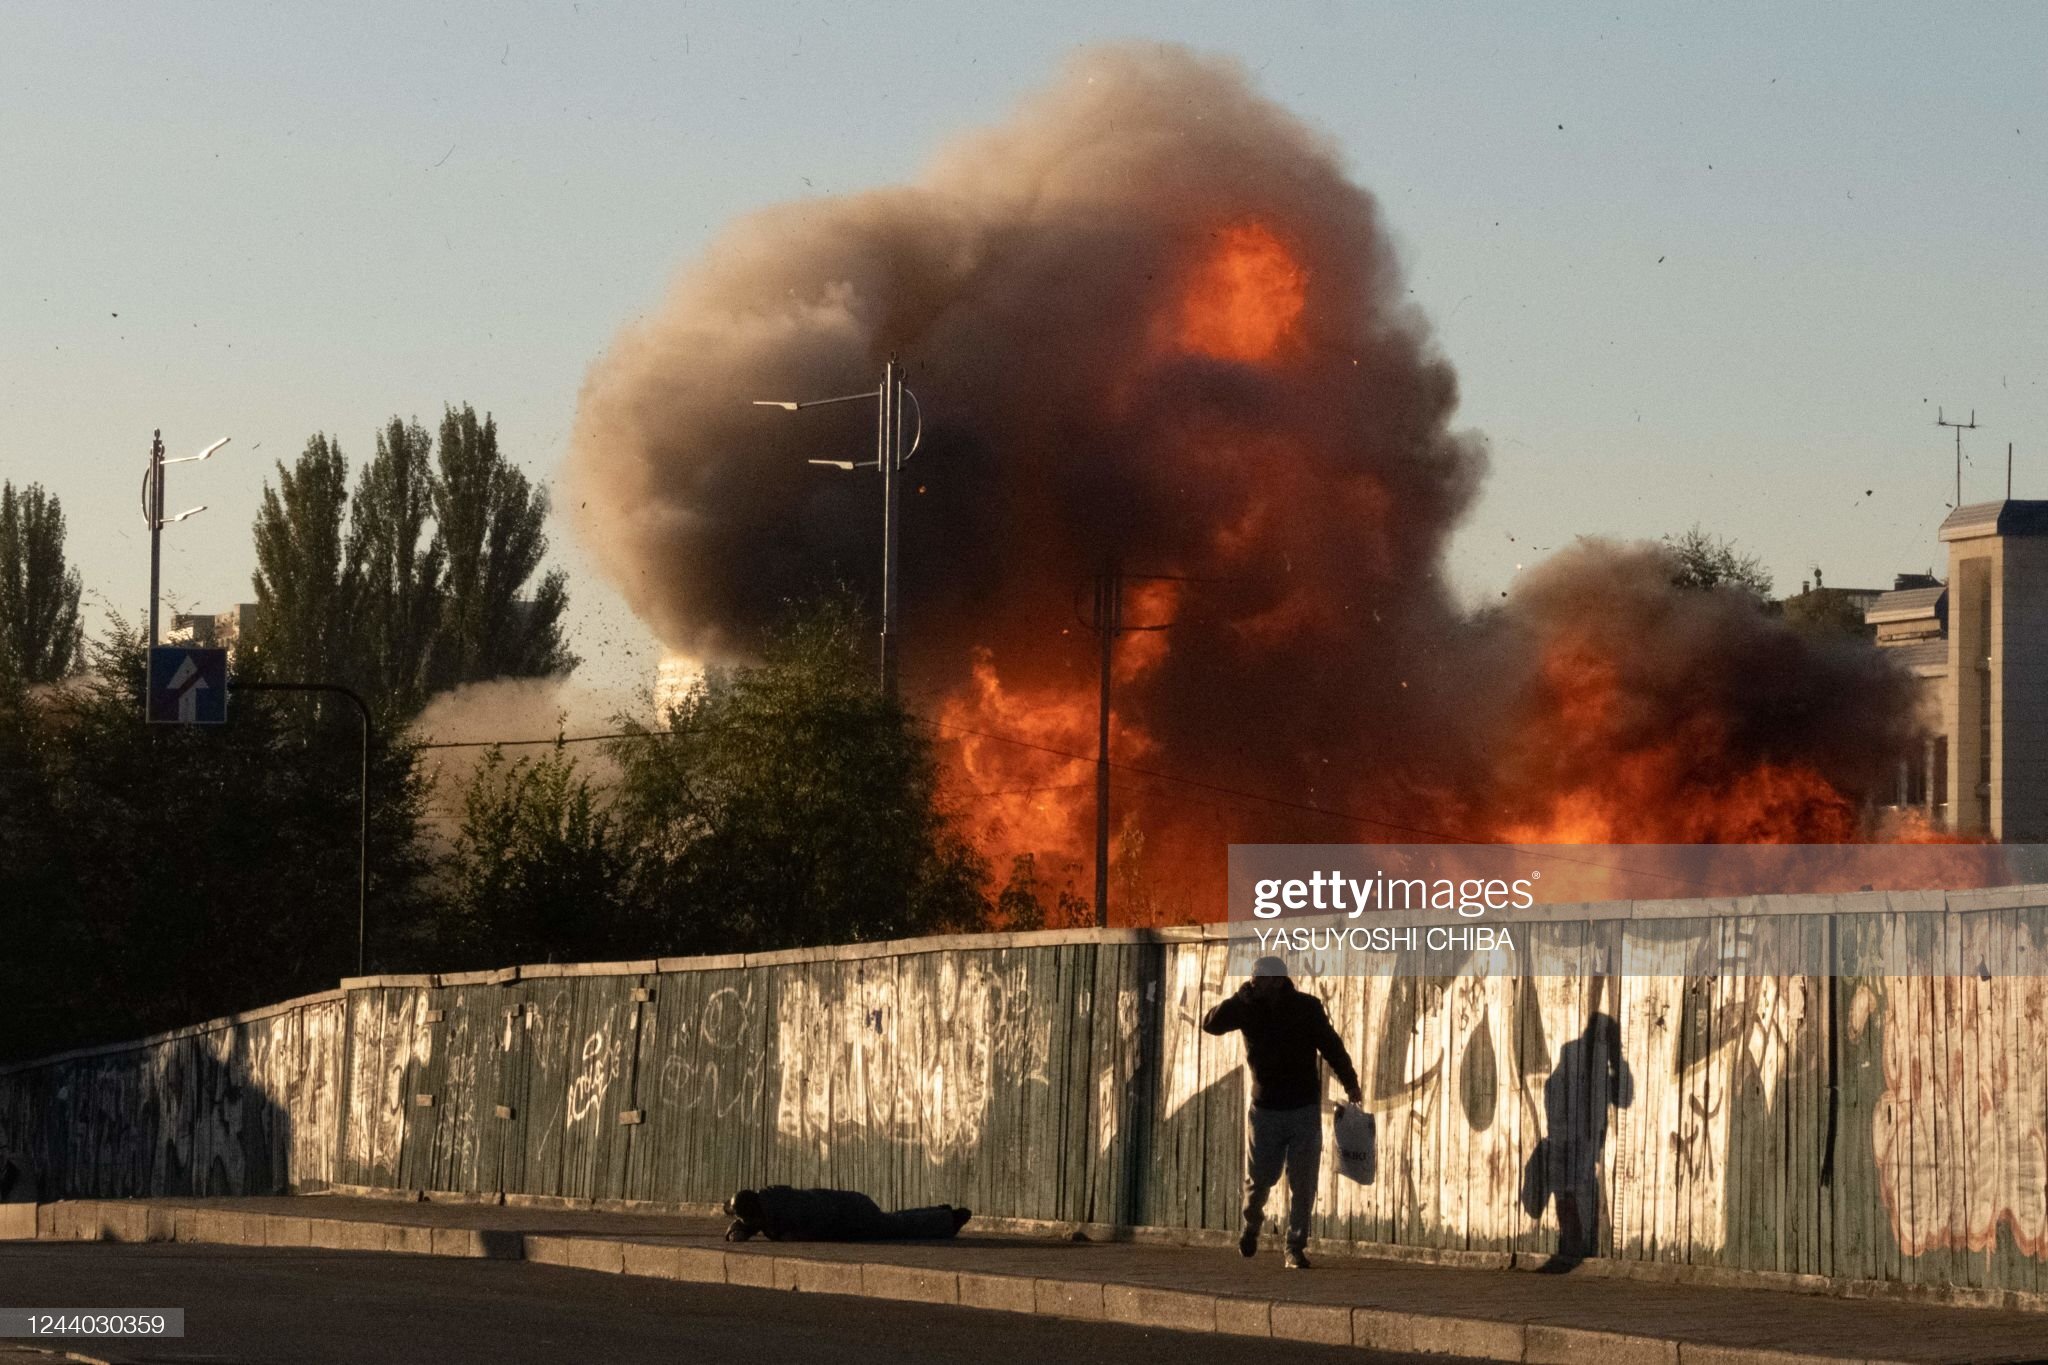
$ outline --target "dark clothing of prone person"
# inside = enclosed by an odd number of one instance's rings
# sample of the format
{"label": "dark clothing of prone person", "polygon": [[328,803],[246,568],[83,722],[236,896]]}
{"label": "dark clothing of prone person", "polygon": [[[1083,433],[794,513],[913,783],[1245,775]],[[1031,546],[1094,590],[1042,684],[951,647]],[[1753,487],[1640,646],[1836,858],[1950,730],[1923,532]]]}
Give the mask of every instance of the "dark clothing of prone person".
{"label": "dark clothing of prone person", "polygon": [[774,1241],[855,1241],[951,1238],[972,1217],[969,1209],[946,1204],[884,1213],[868,1195],[855,1191],[828,1189],[797,1189],[779,1184],[758,1191],[742,1190],[725,1203],[725,1212],[733,1217],[724,1240],[742,1243],[758,1233]]}
{"label": "dark clothing of prone person", "polygon": [[1268,1195],[1284,1169],[1288,1179],[1289,1199],[1285,1265],[1292,1269],[1308,1268],[1305,1247],[1319,1180],[1323,1144],[1321,1108],[1322,1084],[1318,1056],[1327,1061],[1353,1104],[1362,1098],[1354,1067],[1319,998],[1296,989],[1281,959],[1266,956],[1254,964],[1252,979],[1208,1012],[1201,1027],[1213,1036],[1241,1030],[1253,1084],[1240,1253],[1248,1258],[1255,1254]]}

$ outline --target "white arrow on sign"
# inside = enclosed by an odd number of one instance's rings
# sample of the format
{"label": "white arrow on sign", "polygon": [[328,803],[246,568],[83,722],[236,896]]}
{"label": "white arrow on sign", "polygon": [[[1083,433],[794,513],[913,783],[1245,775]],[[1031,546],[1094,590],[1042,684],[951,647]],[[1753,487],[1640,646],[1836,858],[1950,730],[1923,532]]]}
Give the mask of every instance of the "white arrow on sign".
{"label": "white arrow on sign", "polygon": [[187,655],[167,684],[168,688],[178,694],[178,718],[180,722],[193,723],[197,721],[198,693],[210,686],[200,674],[200,669],[192,656]]}

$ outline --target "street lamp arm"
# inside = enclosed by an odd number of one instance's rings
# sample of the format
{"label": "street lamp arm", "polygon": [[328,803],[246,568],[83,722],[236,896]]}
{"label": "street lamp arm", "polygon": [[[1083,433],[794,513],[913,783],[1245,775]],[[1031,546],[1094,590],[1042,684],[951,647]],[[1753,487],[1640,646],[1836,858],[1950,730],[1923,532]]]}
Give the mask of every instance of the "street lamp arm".
{"label": "street lamp arm", "polygon": [[878,398],[878,393],[874,391],[865,392],[813,400],[753,400],[753,405],[776,408],[792,412],[804,409],[840,403],[860,401],[872,401]]}
{"label": "street lamp arm", "polygon": [[161,461],[166,464],[192,462],[205,460],[229,442],[231,438],[223,438],[197,454]]}

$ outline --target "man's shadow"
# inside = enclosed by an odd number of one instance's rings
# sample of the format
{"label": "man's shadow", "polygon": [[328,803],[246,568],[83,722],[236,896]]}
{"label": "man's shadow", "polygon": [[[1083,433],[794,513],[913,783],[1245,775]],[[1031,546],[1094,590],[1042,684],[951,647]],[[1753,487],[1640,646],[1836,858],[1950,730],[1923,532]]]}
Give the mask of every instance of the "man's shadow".
{"label": "man's shadow", "polygon": [[1621,1032],[1616,1018],[1595,1012],[1580,1036],[1565,1044],[1545,1086],[1545,1135],[1529,1158],[1523,1174],[1521,1201],[1529,1216],[1539,1219],[1546,1204],[1555,1200],[1559,1229],[1558,1251],[1540,1268],[1546,1273],[1565,1273],[1598,1253],[1602,1218],[1601,1165],[1610,1107],[1627,1107],[1633,1100],[1633,1078],[1621,1050]]}

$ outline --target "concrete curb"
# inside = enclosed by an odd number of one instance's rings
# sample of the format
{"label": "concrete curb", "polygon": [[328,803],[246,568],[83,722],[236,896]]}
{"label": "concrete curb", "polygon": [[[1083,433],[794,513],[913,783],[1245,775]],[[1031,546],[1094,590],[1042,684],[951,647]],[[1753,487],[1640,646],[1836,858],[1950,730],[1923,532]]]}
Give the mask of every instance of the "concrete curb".
{"label": "concrete curb", "polygon": [[[2048,1293],[1948,1284],[1837,1278],[1822,1275],[1725,1267],[1683,1262],[1599,1257],[1575,1266],[1574,1276],[1711,1289],[1750,1290],[1937,1307],[2048,1314]],[[719,1204],[707,1203],[469,1192],[321,1183],[289,1191],[304,1198],[331,1195],[388,1202],[495,1206],[549,1210],[707,1217],[722,1216]],[[1152,1246],[1234,1248],[1237,1234],[1217,1229],[1152,1227],[996,1216],[976,1214],[975,1229],[1027,1237]],[[1463,1269],[1543,1272],[1554,1259],[1550,1252],[1451,1249],[1376,1242],[1311,1238],[1311,1255]],[[1280,1244],[1278,1231],[1268,1230],[1264,1244],[1276,1252]]]}
{"label": "concrete curb", "polygon": [[1466,1316],[1451,1316],[1171,1289],[1146,1284],[1050,1278],[797,1256],[769,1250],[727,1250],[590,1235],[526,1233],[154,1205],[127,1201],[67,1201],[38,1207],[37,1237],[42,1240],[191,1243],[368,1251],[532,1262],[611,1274],[952,1306],[1132,1325],[1174,1331],[1260,1337],[1390,1351],[1555,1365],[1852,1365],[1849,1357],[1705,1344],[1673,1338]]}

